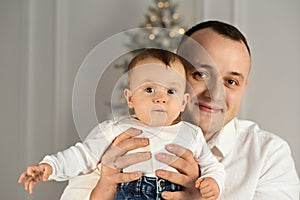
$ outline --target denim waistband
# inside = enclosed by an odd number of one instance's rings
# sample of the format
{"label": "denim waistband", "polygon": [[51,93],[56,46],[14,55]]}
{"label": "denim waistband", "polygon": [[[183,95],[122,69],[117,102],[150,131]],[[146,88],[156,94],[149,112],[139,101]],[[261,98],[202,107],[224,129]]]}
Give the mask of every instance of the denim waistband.
{"label": "denim waistband", "polygon": [[128,199],[139,199],[137,200],[146,199],[162,199],[161,196],[161,192],[166,191],[178,191],[182,190],[182,186],[172,183],[164,179],[156,177],[146,177],[144,176],[139,179],[135,181],[124,183],[119,184],[117,199],[123,199],[121,200]]}

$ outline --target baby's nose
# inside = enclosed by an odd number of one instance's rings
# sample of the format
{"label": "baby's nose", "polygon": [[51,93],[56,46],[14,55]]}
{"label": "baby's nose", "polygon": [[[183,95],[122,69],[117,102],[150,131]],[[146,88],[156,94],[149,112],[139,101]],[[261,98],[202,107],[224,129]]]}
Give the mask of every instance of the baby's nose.
{"label": "baby's nose", "polygon": [[167,103],[167,97],[166,99],[165,95],[157,93],[155,96],[154,101],[156,103],[164,103],[162,104]]}

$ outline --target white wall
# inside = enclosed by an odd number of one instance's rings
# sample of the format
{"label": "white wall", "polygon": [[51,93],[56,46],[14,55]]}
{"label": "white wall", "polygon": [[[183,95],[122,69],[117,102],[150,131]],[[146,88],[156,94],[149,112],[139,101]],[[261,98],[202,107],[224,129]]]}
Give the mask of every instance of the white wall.
{"label": "white wall", "polygon": [[[1,199],[58,199],[66,183],[50,183],[38,185],[35,195],[29,197],[16,182],[17,178],[22,170],[29,164],[36,163],[47,153],[53,153],[75,143],[79,138],[75,129],[71,111],[72,89],[77,70],[85,57],[97,44],[111,36],[124,30],[138,27],[144,20],[144,15],[151,2],[138,0],[121,1],[117,0],[103,1],[87,0],[0,0],[0,92],[1,96],[0,107],[0,129],[2,137],[0,146],[1,158],[1,174],[0,191]],[[194,0],[182,1],[176,0],[180,5],[179,10],[184,16],[184,23],[188,26],[204,19],[220,19],[235,24],[244,32],[248,39],[252,50],[253,60],[252,69],[249,86],[246,92],[240,115],[241,117],[257,121],[261,127],[271,131],[286,139],[291,146],[298,170],[300,174],[300,151],[298,134],[300,130],[300,92],[299,88],[300,80],[300,22],[300,1],[296,0],[279,1],[267,0],[263,1],[253,0],[227,0],[222,2],[215,0]],[[97,104],[103,112],[98,113],[99,120],[105,120],[109,108],[102,102],[110,100],[109,95],[106,100]],[[110,74],[119,74],[116,70]]]}

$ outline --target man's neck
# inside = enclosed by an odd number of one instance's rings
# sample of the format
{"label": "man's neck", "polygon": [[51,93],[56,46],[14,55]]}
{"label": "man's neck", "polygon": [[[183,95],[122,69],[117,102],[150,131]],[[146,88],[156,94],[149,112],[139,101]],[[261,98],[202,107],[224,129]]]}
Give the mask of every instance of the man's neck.
{"label": "man's neck", "polygon": [[207,142],[208,142],[219,132],[214,132],[216,133],[204,133],[204,137],[206,141]]}

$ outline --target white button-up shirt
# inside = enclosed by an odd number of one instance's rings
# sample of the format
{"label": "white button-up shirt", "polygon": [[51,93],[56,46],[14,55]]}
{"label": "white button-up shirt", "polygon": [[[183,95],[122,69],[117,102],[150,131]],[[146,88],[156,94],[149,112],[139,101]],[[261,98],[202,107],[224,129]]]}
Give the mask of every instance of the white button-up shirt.
{"label": "white button-up shirt", "polygon": [[223,128],[217,136],[208,142],[208,145],[211,149],[213,153],[225,167],[226,175],[225,190],[221,199],[230,200],[253,200],[298,200],[300,189],[299,180],[295,169],[295,165],[291,155],[291,150],[286,142],[273,134],[260,129],[257,124],[247,121],[234,119]]}
{"label": "white button-up shirt", "polygon": [[[289,145],[282,139],[268,132],[262,130],[253,122],[234,119],[229,123],[215,136],[207,143],[213,153],[225,167],[226,175],[225,189],[220,199],[225,200],[298,200],[300,191],[299,179],[296,172]],[[91,191],[95,186],[99,177],[99,172],[95,171],[94,173],[88,175],[76,177],[70,181],[60,200],[77,200],[89,199],[89,195]]]}

